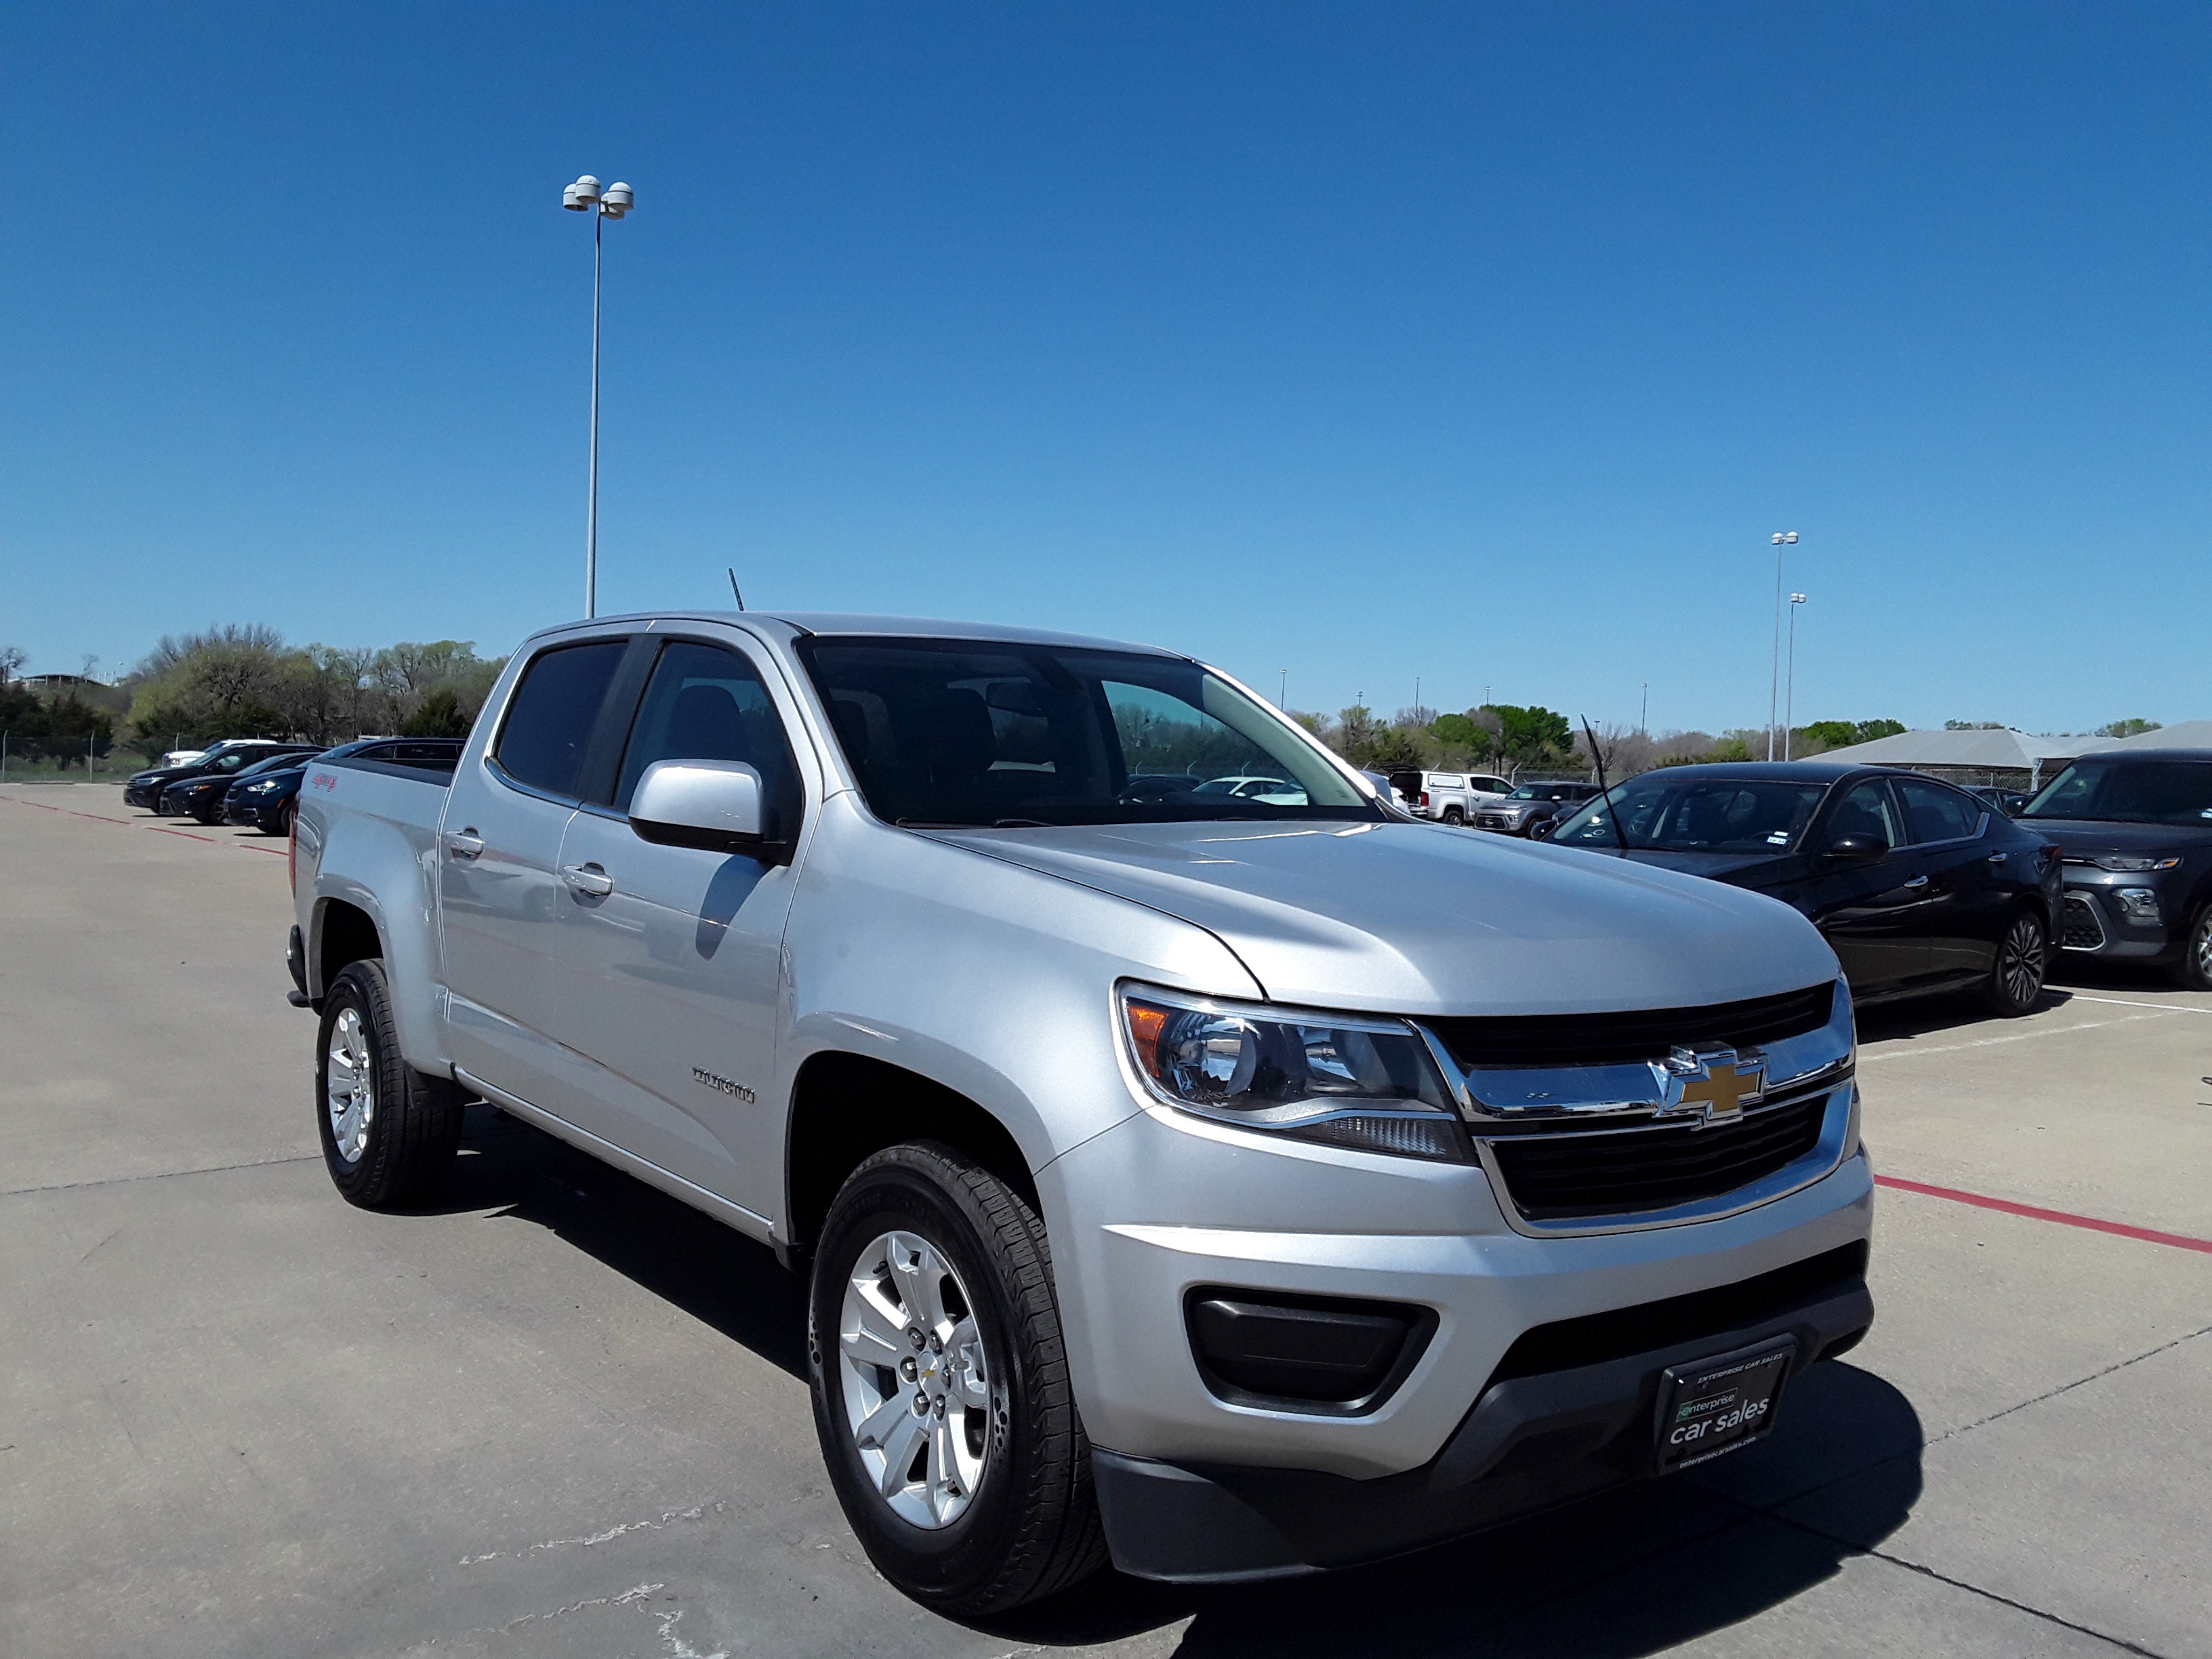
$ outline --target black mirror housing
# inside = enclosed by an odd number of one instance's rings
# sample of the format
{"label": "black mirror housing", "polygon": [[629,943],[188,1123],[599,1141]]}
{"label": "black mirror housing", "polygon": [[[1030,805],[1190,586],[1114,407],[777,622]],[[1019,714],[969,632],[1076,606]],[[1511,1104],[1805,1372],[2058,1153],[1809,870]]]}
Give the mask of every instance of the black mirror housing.
{"label": "black mirror housing", "polygon": [[1834,838],[1825,850],[1825,856],[1836,861],[1847,864],[1869,865],[1883,860],[1891,850],[1890,844],[1880,835],[1863,834],[1848,834]]}

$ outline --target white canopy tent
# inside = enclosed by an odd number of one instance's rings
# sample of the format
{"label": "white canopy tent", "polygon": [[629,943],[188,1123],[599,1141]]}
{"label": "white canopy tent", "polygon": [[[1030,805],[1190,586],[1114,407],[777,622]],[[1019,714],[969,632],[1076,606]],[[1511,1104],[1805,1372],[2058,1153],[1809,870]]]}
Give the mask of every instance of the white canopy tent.
{"label": "white canopy tent", "polygon": [[2120,750],[2166,748],[2212,748],[2212,720],[2197,720],[2181,722],[2115,741],[2103,739],[2097,745],[2100,750],[2109,748]]}
{"label": "white canopy tent", "polygon": [[2008,728],[1911,731],[1807,757],[1824,763],[1890,765],[1910,768],[2027,771],[2032,787],[2039,782],[2046,763],[2068,761],[2081,754],[2111,746],[2108,739],[2041,737]]}

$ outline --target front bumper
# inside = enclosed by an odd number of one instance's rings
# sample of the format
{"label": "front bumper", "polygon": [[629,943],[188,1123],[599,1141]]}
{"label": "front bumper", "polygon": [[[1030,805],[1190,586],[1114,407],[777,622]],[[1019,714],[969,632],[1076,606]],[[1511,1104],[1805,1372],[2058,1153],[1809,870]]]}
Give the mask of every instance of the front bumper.
{"label": "front bumper", "polygon": [[[2065,868],[2059,929],[2061,946],[2067,955],[2155,963],[2172,959],[2179,944],[2174,934],[2185,920],[2169,927],[2168,913],[2179,908],[2156,873],[2111,872],[2070,864]],[[2123,891],[2149,890],[2157,895],[2157,914],[2148,916],[2133,913],[2119,896]]]}
{"label": "front bumper", "polygon": [[1123,1572],[1179,1582],[1227,1582],[1283,1576],[1378,1559],[1522,1516],[1649,1473],[1660,1391],[1667,1368],[1787,1335],[1797,1345],[1789,1376],[1847,1351],[1864,1335],[1874,1317],[1860,1244],[1723,1292],[1679,1299],[1707,1304],[1678,1319],[1675,1336],[1638,1351],[1539,1373],[1493,1377],[1439,1454],[1423,1468],[1365,1481],[1314,1470],[1164,1462],[1093,1449],[1094,1477],[1112,1554]]}

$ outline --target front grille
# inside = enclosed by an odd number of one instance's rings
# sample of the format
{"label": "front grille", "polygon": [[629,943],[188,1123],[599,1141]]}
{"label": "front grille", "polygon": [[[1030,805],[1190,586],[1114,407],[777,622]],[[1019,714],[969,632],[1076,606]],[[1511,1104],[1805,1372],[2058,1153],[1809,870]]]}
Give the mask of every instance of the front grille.
{"label": "front grille", "polygon": [[2063,944],[2065,948],[2093,951],[2102,947],[2106,941],[2106,934],[2095,907],[2085,896],[2069,892],[2064,897]]}
{"label": "front grille", "polygon": [[1477,815],[1476,822],[1479,827],[1489,830],[1505,830],[1510,828],[1510,820],[1506,817],[1493,813],[1486,813]]}
{"label": "front grille", "polygon": [[1531,1068],[1628,1063],[1665,1059],[1674,1046],[1752,1048],[1818,1030],[1832,1018],[1835,988],[1826,982],[1800,991],[1708,1006],[1593,1014],[1449,1018],[1425,1021],[1462,1067]]}
{"label": "front grille", "polygon": [[1746,1114],[1735,1122],[1716,1125],[1684,1124],[1584,1133],[1544,1133],[1499,1137],[1488,1143],[1510,1196],[1522,1214],[1532,1221],[1565,1222],[1598,1217],[1626,1217],[1716,1198],[1768,1176],[1811,1152],[1820,1141],[1829,1094],[1825,1091],[1808,1098]]}

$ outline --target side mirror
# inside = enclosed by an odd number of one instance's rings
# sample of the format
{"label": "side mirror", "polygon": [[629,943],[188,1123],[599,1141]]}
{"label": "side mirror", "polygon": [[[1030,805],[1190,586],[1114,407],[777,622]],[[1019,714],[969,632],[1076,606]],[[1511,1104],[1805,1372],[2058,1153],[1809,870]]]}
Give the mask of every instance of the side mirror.
{"label": "side mirror", "polygon": [[763,836],[763,788],[758,771],[749,763],[722,761],[663,760],[647,766],[632,796],[628,819],[634,831],[646,842],[720,852],[763,855],[770,849]]}
{"label": "side mirror", "polygon": [[1528,834],[1531,839],[1549,840],[1558,826],[1557,817],[1545,820],[1532,826]]}
{"label": "side mirror", "polygon": [[1825,850],[1826,857],[1840,863],[1859,865],[1870,865],[1886,859],[1891,845],[1879,834],[1848,834],[1833,838]]}

